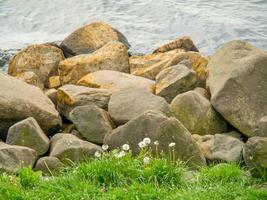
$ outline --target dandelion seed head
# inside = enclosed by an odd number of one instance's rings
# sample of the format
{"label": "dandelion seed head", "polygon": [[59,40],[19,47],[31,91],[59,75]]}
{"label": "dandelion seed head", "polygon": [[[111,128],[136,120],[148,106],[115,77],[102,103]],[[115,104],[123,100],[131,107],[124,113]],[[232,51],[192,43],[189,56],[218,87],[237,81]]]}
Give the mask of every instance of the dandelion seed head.
{"label": "dandelion seed head", "polygon": [[98,151],[96,151],[94,155],[95,155],[95,157],[99,158],[101,155],[102,154]]}
{"label": "dandelion seed head", "polygon": [[159,143],[157,139],[155,142],[154,140],[154,145],[159,145]]}
{"label": "dandelion seed head", "polygon": [[102,149],[105,151],[107,151],[109,147],[108,145],[104,144],[103,146],[102,144]]}
{"label": "dandelion seed head", "polygon": [[142,141],[138,143],[138,145],[141,149],[142,148],[146,147],[146,143],[145,145],[144,141]]}
{"label": "dandelion seed head", "polygon": [[147,145],[149,145],[151,143],[151,139],[148,137],[147,137],[143,139],[143,142]]}
{"label": "dandelion seed head", "polygon": [[143,161],[146,166],[149,162],[150,160],[150,158],[149,157],[144,157]]}
{"label": "dandelion seed head", "polygon": [[173,147],[177,144],[173,142],[169,144],[169,147]]}
{"label": "dandelion seed head", "polygon": [[130,148],[131,147],[127,144],[124,144],[123,146],[122,144],[122,148],[124,151],[128,151]]}

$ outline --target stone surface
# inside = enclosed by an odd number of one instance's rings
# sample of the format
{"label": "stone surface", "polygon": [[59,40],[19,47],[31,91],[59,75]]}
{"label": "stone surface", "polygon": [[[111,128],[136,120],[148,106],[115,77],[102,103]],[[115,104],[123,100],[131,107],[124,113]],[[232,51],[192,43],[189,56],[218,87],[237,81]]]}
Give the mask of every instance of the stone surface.
{"label": "stone surface", "polygon": [[186,128],[193,134],[197,134],[202,135],[220,133],[227,131],[227,124],[223,118],[213,108],[208,99],[207,99],[195,91],[188,91],[175,97],[172,102],[170,106],[176,118],[183,123]]}
{"label": "stone surface", "polygon": [[56,88],[60,86],[61,86],[60,77],[58,76],[51,76],[50,78],[49,76],[48,88]]}
{"label": "stone surface", "polygon": [[80,106],[73,109],[69,116],[71,121],[72,121],[77,129],[81,134],[81,135],[89,141],[94,143],[103,144],[104,137],[108,134],[110,134],[115,126],[114,125],[108,113],[104,110],[96,106],[90,105],[92,106]]}
{"label": "stone surface", "polygon": [[155,82],[149,79],[129,74],[116,71],[106,70],[102,70],[88,74],[78,81],[77,84],[80,85],[95,88],[108,89],[112,91],[116,91],[120,90],[124,88],[142,88],[146,89],[151,92],[154,93],[155,87]]}
{"label": "stone surface", "polygon": [[53,175],[53,173],[58,171],[62,169],[63,169],[64,165],[58,158],[54,157],[50,157],[46,156],[47,157],[42,157],[39,159],[37,161],[34,168],[35,171],[42,171],[43,175]]}
{"label": "stone surface", "polygon": [[108,108],[109,113],[113,121],[118,125],[119,125],[123,124],[139,115],[148,110],[158,110],[163,112],[169,115],[170,113],[170,109],[168,104],[165,100],[164,98],[151,94],[149,91],[142,89],[137,88],[137,89],[128,88],[117,92],[115,92],[111,95],[109,103]]}
{"label": "stone surface", "polygon": [[57,98],[57,107],[60,113],[66,117],[69,118],[69,114],[71,110],[78,106],[89,105],[95,105],[101,108],[106,109],[107,109],[109,100],[111,94],[108,90],[104,89],[88,88],[88,87],[72,85],[65,85],[59,88],[58,87]]}
{"label": "stone surface", "polygon": [[185,37],[175,39],[175,40],[161,46],[154,50],[153,53],[159,53],[159,52],[163,53],[171,50],[178,49],[182,49],[186,51],[194,51],[198,52],[198,50],[196,46],[194,44],[190,37],[186,36],[183,36]]}
{"label": "stone surface", "polygon": [[25,71],[27,72],[23,72],[15,76],[15,78],[17,78],[19,80],[23,81],[27,83],[35,86],[41,88],[39,89],[43,89],[44,88],[44,84],[43,83],[40,79],[34,72],[30,71]]}
{"label": "stone surface", "polygon": [[257,137],[252,137],[248,139],[244,146],[243,152],[243,156],[246,164],[251,170],[253,174],[253,175],[258,176],[266,175],[267,171],[267,137],[263,137],[255,136]]}
{"label": "stone surface", "polygon": [[35,150],[31,149],[31,148],[13,145],[9,145],[2,142],[0,142],[0,171],[12,172],[16,172],[22,167],[26,167],[33,166],[37,158],[37,154]]}
{"label": "stone surface", "polygon": [[34,117],[38,123],[45,132],[52,131],[56,128],[61,124],[61,119],[58,112],[55,108],[53,103],[43,93],[39,88],[32,86],[14,78],[0,73],[0,83],[1,87],[0,98],[0,137],[3,137],[11,125],[28,117]]}
{"label": "stone surface", "polygon": [[71,134],[61,133],[54,135],[51,139],[51,140],[50,156],[56,157],[62,162],[65,164],[72,164],[72,162],[77,163],[86,160],[94,155],[96,151],[102,151],[101,147],[89,142],[85,141],[82,140]]}
{"label": "stone surface", "polygon": [[232,125],[245,135],[249,137],[256,136],[267,136],[267,78],[266,80],[267,72],[267,52],[256,48],[248,43],[243,41],[233,41],[226,44],[217,51],[211,58],[208,68],[208,72],[209,76],[207,80],[207,84],[211,93],[211,102],[215,109]]}
{"label": "stone surface", "polygon": [[57,89],[53,88],[52,88],[50,89],[49,89],[45,91],[45,95],[52,101],[55,106],[57,105]]}
{"label": "stone surface", "polygon": [[150,138],[152,142],[151,148],[155,154],[155,145],[152,143],[157,140],[159,143],[158,148],[158,152],[164,151],[167,155],[169,151],[169,144],[175,141],[176,145],[174,147],[176,158],[187,162],[191,166],[200,166],[205,165],[205,159],[199,148],[197,144],[191,137],[190,133],[177,119],[173,118],[169,118],[159,111],[147,111],[142,114],[131,120],[124,125],[117,128],[113,130],[112,134],[107,135],[104,140],[105,144],[108,144],[111,149],[118,147],[120,147],[124,144],[129,144],[131,149],[134,154],[137,154],[140,150],[137,144],[146,137]]}
{"label": "stone surface", "polygon": [[56,75],[57,73],[58,65],[60,61],[64,60],[64,56],[62,50],[54,45],[48,44],[42,44],[38,45],[31,45],[24,49],[18,53],[13,57],[11,59],[9,63],[8,74],[13,75],[11,76],[16,76],[21,73],[25,72],[30,71],[34,72],[39,78],[44,85],[47,86],[49,76]]}
{"label": "stone surface", "polygon": [[111,41],[118,41],[122,42],[129,49],[130,45],[124,35],[114,28],[107,24],[102,22],[96,22],[84,26],[76,30],[72,33],[66,38],[63,41],[60,46],[64,50],[64,54],[67,56],[72,56],[82,54],[88,54],[93,52],[100,48],[106,44]]}
{"label": "stone surface", "polygon": [[156,77],[156,95],[158,95],[164,97],[167,102],[171,102],[173,98],[177,95],[195,88],[197,85],[198,81],[197,76],[194,70],[188,68],[184,65],[182,65],[178,64],[167,68],[161,71]]}
{"label": "stone surface", "polygon": [[207,160],[211,162],[219,162],[240,163],[242,159],[242,152],[244,144],[243,142],[236,138],[231,136],[227,136],[226,133],[224,134],[206,135],[202,136],[198,135],[194,135],[192,136],[197,142],[200,146],[202,152]]}
{"label": "stone surface", "polygon": [[7,137],[6,142],[7,144],[14,145],[25,146],[34,149],[37,153],[40,156],[44,154],[48,151],[49,147],[49,139],[42,130],[37,122],[34,118],[30,117],[26,119],[19,122],[15,124],[9,128]]}
{"label": "stone surface", "polygon": [[119,42],[114,41],[108,43],[104,46],[98,50],[91,54],[85,54],[69,58],[59,63],[59,73],[62,84],[73,83],[75,84],[81,78],[89,73],[101,70],[111,70],[124,72],[129,73],[129,57],[127,48],[123,44]]}

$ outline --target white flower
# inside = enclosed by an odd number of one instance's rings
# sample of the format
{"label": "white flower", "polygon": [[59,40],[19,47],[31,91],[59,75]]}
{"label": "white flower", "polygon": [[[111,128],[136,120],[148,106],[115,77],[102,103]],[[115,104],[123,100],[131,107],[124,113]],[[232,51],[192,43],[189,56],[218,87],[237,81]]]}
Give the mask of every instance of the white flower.
{"label": "white flower", "polygon": [[146,143],[145,145],[144,141],[140,141],[142,142],[139,142],[138,146],[141,148],[142,148],[146,147]]}
{"label": "white flower", "polygon": [[154,140],[154,145],[159,145],[159,143],[157,139],[155,142]]}
{"label": "white flower", "polygon": [[149,145],[151,143],[151,139],[148,137],[147,137],[143,139],[143,142],[147,145]]}
{"label": "white flower", "polygon": [[126,152],[125,151],[121,151],[115,156],[118,158],[124,157],[126,154]]}
{"label": "white flower", "polygon": [[173,142],[169,144],[169,147],[173,147],[177,144]]}
{"label": "white flower", "polygon": [[95,155],[95,157],[99,158],[101,155],[102,154],[98,151],[96,151],[94,155]]}
{"label": "white flower", "polygon": [[109,147],[109,146],[104,144],[103,146],[102,144],[102,149],[105,151],[107,151]]}
{"label": "white flower", "polygon": [[122,144],[122,148],[124,151],[128,151],[130,148],[131,147],[127,144],[124,144],[123,146]]}
{"label": "white flower", "polygon": [[146,166],[149,162],[150,158],[148,157],[144,157],[143,161]]}

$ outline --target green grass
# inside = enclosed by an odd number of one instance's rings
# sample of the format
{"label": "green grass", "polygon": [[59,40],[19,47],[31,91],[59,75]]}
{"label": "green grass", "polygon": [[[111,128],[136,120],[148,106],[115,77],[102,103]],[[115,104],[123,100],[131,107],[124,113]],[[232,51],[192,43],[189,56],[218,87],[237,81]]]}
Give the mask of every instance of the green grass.
{"label": "green grass", "polygon": [[260,200],[267,200],[267,187],[264,188],[264,179],[259,179],[251,178],[246,170],[235,164],[223,164],[202,168],[196,172],[190,172],[183,163],[174,163],[165,158],[154,159],[150,158],[150,162],[144,165],[142,156],[136,157],[132,157],[130,153],[120,159],[110,154],[96,159],[92,159],[85,163],[71,166],[49,178],[43,178],[39,172],[35,172],[28,168],[21,169],[17,175],[10,175],[3,173],[0,176],[0,199],[7,200],[80,200],[84,199],[123,200],[154,200],[158,199],[171,200],[179,199],[184,200]]}

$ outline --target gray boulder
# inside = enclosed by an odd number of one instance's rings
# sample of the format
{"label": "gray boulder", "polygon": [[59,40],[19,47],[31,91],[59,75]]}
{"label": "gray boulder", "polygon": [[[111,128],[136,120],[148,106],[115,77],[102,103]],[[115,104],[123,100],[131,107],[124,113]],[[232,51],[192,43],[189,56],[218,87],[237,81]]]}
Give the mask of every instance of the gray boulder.
{"label": "gray boulder", "polygon": [[193,89],[197,86],[198,81],[196,73],[193,69],[189,69],[184,65],[177,64],[179,65],[172,66],[165,69],[160,72],[156,77],[156,94],[165,98],[167,102],[171,102],[172,99],[179,94]]}
{"label": "gray boulder", "polygon": [[24,167],[33,166],[37,158],[37,154],[35,150],[31,149],[31,148],[13,145],[9,145],[2,142],[0,142],[0,171],[13,172],[17,172],[20,168]]}
{"label": "gray boulder", "polygon": [[25,146],[31,148],[35,150],[39,156],[44,154],[48,151],[49,147],[49,139],[42,130],[37,122],[34,118],[30,117],[26,119],[19,122],[15,124],[9,128],[7,137],[6,142],[7,144],[14,145]]}
{"label": "gray boulder", "polygon": [[170,114],[170,109],[168,104],[165,100],[164,98],[154,95],[150,92],[146,90],[137,88],[129,88],[115,92],[111,95],[108,107],[108,110],[111,117],[116,124],[119,125],[123,124],[141,114],[148,110],[158,110],[163,112],[167,114]]}
{"label": "gray boulder", "polygon": [[245,135],[249,137],[256,136],[267,136],[267,78],[266,80],[267,72],[267,52],[259,49],[244,41],[233,41],[226,44],[222,47],[212,56],[208,66],[208,73],[207,86],[209,87],[211,94],[211,102],[215,109],[232,125]]}
{"label": "gray boulder", "polygon": [[45,175],[53,175],[53,172],[56,172],[60,170],[64,167],[64,165],[58,158],[54,157],[50,157],[46,156],[47,157],[42,157],[39,159],[38,159],[34,168],[35,171],[43,171],[41,172]]}
{"label": "gray boulder", "polygon": [[105,136],[105,135],[110,134],[115,126],[114,125],[108,113],[104,110],[96,106],[91,105],[93,106],[80,106],[73,109],[69,116],[70,116],[70,119],[74,124],[77,129],[81,134],[81,135],[89,141],[94,143],[103,144],[103,140]]}
{"label": "gray boulder", "polygon": [[171,108],[175,115],[178,120],[182,122],[187,129],[193,134],[197,134],[202,135],[220,133],[227,131],[227,124],[224,119],[220,115],[220,114],[215,111],[207,98],[206,98],[198,92],[194,91],[189,91],[175,97],[171,103]]}
{"label": "gray boulder", "polygon": [[107,135],[105,138],[104,143],[109,145],[111,149],[118,147],[120,147],[124,144],[129,144],[131,149],[134,154],[137,154],[140,150],[138,143],[144,139],[145,137],[149,137],[152,141],[151,146],[154,154],[156,150],[153,141],[159,141],[158,150],[158,154],[162,151],[168,154],[169,150],[169,143],[175,142],[174,150],[177,158],[187,162],[191,166],[200,166],[205,165],[205,161],[204,157],[199,148],[197,144],[191,137],[190,133],[177,119],[173,118],[169,118],[160,111],[147,111],[142,114],[131,120],[125,124],[113,130],[112,134]]}

